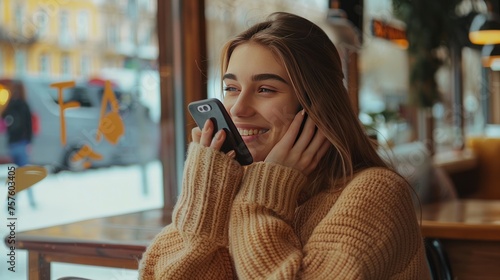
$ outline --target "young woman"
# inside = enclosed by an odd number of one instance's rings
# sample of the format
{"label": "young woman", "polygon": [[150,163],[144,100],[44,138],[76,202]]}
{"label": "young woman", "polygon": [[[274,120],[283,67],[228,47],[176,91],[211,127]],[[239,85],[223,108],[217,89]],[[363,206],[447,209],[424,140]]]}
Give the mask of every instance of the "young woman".
{"label": "young woman", "polygon": [[255,160],[250,166],[242,167],[234,160],[231,152],[225,154],[219,151],[225,138],[224,130],[218,131],[213,139],[213,124],[208,120],[202,132],[198,127],[193,130],[184,172],[182,193],[175,208],[172,221],[153,241],[143,256],[140,265],[140,279],[402,279],[429,279],[423,243],[411,196],[412,192],[406,181],[388,167],[378,155],[352,109],[343,81],[341,62],[335,46],[318,26],[303,18],[288,13],[274,13],[267,20],[253,26],[226,44],[222,57],[222,71],[225,90],[223,102]]}

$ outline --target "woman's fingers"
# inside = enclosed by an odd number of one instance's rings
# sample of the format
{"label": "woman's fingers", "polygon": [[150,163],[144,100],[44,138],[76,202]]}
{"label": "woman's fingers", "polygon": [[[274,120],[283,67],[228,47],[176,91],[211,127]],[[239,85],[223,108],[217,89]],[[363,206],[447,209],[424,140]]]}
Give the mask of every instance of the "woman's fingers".
{"label": "woman's fingers", "polygon": [[331,146],[331,144],[325,137],[322,142],[321,145],[316,151],[314,155],[310,160],[307,166],[303,172],[303,173],[307,175],[311,173],[318,165],[320,161],[326,154]]}
{"label": "woman's fingers", "polygon": [[201,129],[198,127],[194,127],[191,132],[192,137],[193,141],[193,142],[200,143],[200,141],[202,133]]}
{"label": "woman's fingers", "polygon": [[210,146],[212,140],[213,132],[213,125],[211,120],[209,119],[207,119],[203,127],[200,142],[200,144],[207,147]]}
{"label": "woman's fingers", "polygon": [[286,133],[285,134],[278,144],[279,145],[280,145],[282,149],[289,150],[293,147],[297,138],[297,136],[300,130],[301,125],[305,117],[305,112],[306,111],[302,110],[296,114]]}
{"label": "woman's fingers", "polygon": [[264,161],[279,163],[286,166],[292,167],[301,171],[306,175],[310,174],[317,166],[319,162],[327,152],[331,144],[326,138],[326,136],[317,128],[312,119],[308,118],[305,122],[300,135],[298,135],[301,125],[304,121],[305,116],[302,111],[296,115],[287,132],[271,151]]}
{"label": "woman's fingers", "polygon": [[325,141],[326,137],[320,130],[317,130],[315,133],[313,138],[309,142],[306,148],[301,150],[305,151],[302,153],[309,154],[315,154],[319,151],[321,146],[322,146]]}
{"label": "woman's fingers", "polygon": [[212,140],[210,146],[212,148],[217,149],[215,150],[220,150],[224,142],[226,135],[226,134],[225,130],[219,130],[215,135]]}
{"label": "woman's fingers", "polygon": [[198,127],[192,128],[192,136],[193,142],[199,143],[204,146],[213,148],[217,150],[220,150],[226,138],[226,133],[224,130],[220,130],[213,136],[214,126],[211,120],[207,119],[204,125],[202,130]]}
{"label": "woman's fingers", "polygon": [[303,151],[304,150],[310,145],[311,141],[315,135],[316,130],[316,126],[313,121],[309,118],[307,118],[298,138],[293,147],[293,150]]}

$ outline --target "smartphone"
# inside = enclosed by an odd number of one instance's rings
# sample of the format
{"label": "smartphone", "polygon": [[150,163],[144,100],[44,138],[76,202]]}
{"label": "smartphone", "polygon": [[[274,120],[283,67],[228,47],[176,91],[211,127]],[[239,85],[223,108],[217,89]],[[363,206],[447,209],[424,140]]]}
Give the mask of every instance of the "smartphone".
{"label": "smartphone", "polygon": [[252,156],[238,131],[221,101],[215,98],[211,98],[193,102],[188,105],[189,112],[199,127],[202,129],[207,119],[211,119],[214,125],[214,134],[221,129],[224,129],[226,133],[226,138],[221,149],[221,151],[226,153],[232,150],[234,150],[236,154],[235,159],[242,165],[250,165],[253,161]]}

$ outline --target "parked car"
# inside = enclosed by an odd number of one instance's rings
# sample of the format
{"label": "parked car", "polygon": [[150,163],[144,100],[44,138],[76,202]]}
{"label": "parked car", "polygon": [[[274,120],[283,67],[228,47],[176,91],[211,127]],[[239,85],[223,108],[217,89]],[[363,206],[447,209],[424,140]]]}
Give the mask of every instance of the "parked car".
{"label": "parked car", "polygon": [[[75,101],[79,103],[80,107],[63,110],[65,125],[66,144],[63,145],[61,137],[61,111],[58,102],[58,93],[56,88],[50,87],[51,83],[60,81],[29,77],[24,77],[14,79],[23,84],[26,92],[26,98],[31,110],[38,118],[39,131],[34,137],[31,147],[30,158],[30,164],[52,166],[56,171],[66,169],[75,171],[84,169],[88,167],[99,167],[115,165],[127,165],[148,162],[157,158],[159,150],[159,125],[149,117],[148,109],[131,95],[123,92],[115,85],[113,91],[118,101],[119,113],[124,125],[124,132],[115,145],[102,136],[98,141],[97,136],[104,90],[104,85],[97,83],[77,83],[75,87],[64,89],[63,94],[65,103]],[[75,161],[73,157],[85,144],[96,154],[101,155],[101,159],[84,158]],[[0,158],[8,158],[7,138],[4,132],[0,137]],[[0,79],[0,84],[13,81],[13,79]],[[106,111],[110,112],[111,104],[107,103]]]}

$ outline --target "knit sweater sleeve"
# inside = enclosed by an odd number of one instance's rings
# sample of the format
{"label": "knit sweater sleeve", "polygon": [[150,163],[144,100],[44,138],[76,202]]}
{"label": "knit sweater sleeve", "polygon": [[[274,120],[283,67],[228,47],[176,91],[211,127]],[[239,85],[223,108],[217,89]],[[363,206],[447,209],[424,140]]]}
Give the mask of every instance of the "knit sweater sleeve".
{"label": "knit sweater sleeve", "polygon": [[297,204],[297,200],[301,187],[307,179],[300,171],[272,163],[259,162],[248,167],[243,178],[240,191],[235,199],[232,210],[230,224],[230,247],[239,279],[293,279],[300,267],[303,256],[302,247],[299,240],[292,227],[292,220]]}
{"label": "knit sweater sleeve", "polygon": [[429,279],[429,276],[421,234],[411,196],[411,190],[405,180],[393,172],[383,168],[375,168],[363,172],[354,178],[346,187],[327,215],[314,230],[304,249],[306,256],[303,261],[303,275],[310,279],[314,278],[320,279],[333,275],[340,279]]}
{"label": "knit sweater sleeve", "polygon": [[[347,185],[338,199],[325,217],[315,228],[311,236],[305,244],[300,243],[289,222],[294,212],[293,203],[297,197],[297,188],[302,178],[296,174],[276,166],[255,166],[251,173],[246,173],[242,184],[242,188],[236,198],[230,223],[231,249],[238,275],[242,279],[399,279],[428,279],[427,269],[423,252],[422,240],[408,186],[405,181],[393,172],[383,169],[365,171]],[[285,179],[286,183],[280,184],[276,181]],[[267,180],[265,174],[272,174]]]}
{"label": "knit sweater sleeve", "polygon": [[139,265],[140,279],[233,279],[233,271],[228,250],[228,223],[231,205],[243,175],[243,169],[238,163],[218,151],[191,142],[185,164],[182,193],[174,209],[172,217],[172,223],[164,228],[154,239],[145,252]]}

